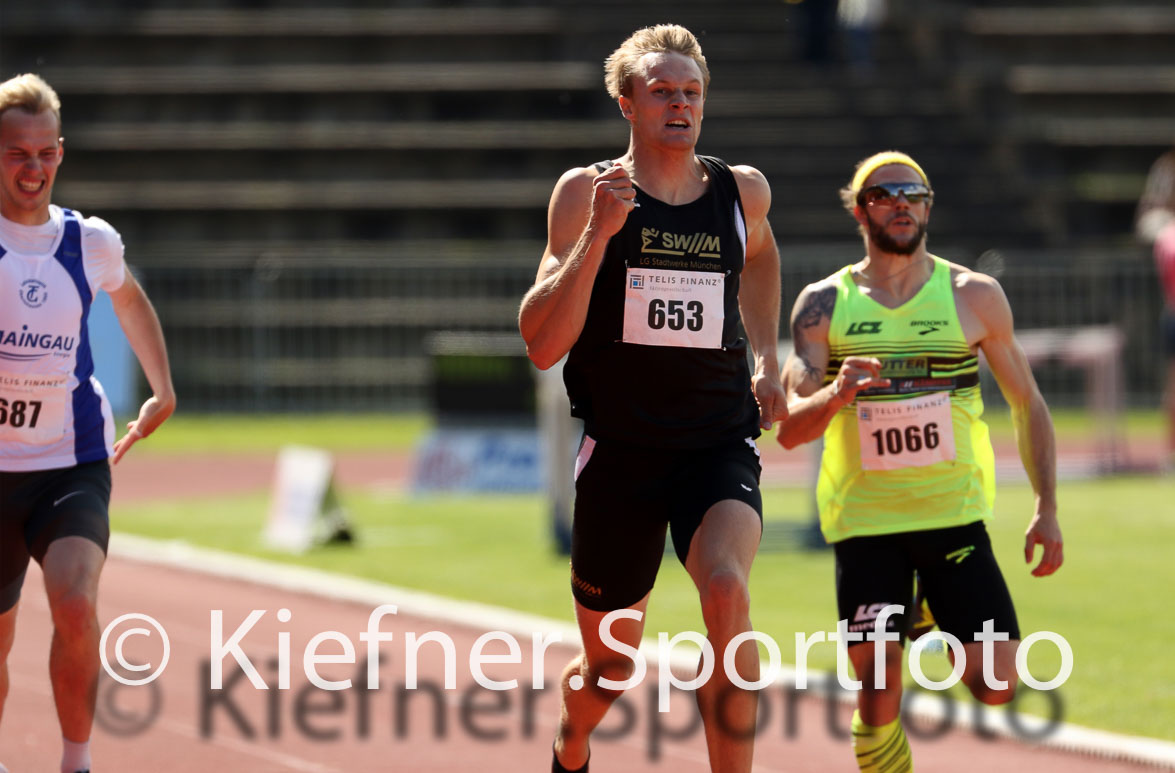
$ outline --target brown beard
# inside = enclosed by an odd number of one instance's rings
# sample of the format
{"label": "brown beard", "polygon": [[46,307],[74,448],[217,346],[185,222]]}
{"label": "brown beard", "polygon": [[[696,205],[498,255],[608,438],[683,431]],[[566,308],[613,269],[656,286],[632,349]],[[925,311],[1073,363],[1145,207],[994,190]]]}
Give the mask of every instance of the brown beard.
{"label": "brown beard", "polygon": [[904,255],[910,255],[914,253],[922,242],[926,233],[926,222],[918,222],[918,229],[916,234],[909,242],[903,243],[897,241],[886,232],[884,226],[878,223],[866,214],[869,237],[874,244],[885,253]]}

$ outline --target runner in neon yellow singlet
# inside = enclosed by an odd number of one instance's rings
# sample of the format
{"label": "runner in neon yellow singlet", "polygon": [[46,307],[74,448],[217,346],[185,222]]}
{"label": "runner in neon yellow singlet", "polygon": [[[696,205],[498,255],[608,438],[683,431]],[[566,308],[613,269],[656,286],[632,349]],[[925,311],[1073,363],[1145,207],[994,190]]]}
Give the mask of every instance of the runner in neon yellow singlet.
{"label": "runner in neon yellow singlet", "polygon": [[[1031,563],[1037,544],[1044,548],[1034,576],[1051,575],[1064,561],[1055,494],[1055,442],[1050,415],[1014,334],[1011,309],[997,281],[927,253],[925,237],[934,195],[927,175],[911,157],[888,150],[861,161],[841,198],[859,226],[868,252],[863,260],[803,289],[791,315],[795,351],[782,370],[790,412],[779,428],[778,439],[788,449],[824,436],[825,446],[817,490],[822,531],[836,553],[838,611],[851,639],[847,652],[862,686],[853,720],[853,745],[860,770],[890,773],[912,771],[912,756],[899,720],[903,641],[851,640],[877,628],[904,633],[915,571],[921,579],[929,607],[942,631],[958,639],[966,659],[962,680],[979,700],[994,705],[1012,700],[1016,684],[1015,655],[1020,636],[1015,611],[984,526],[994,502],[994,464],[978,384],[978,356],[982,352],[1012,410],[1020,454],[1037,497],[1025,541],[1025,562]],[[985,622],[1007,638],[991,642],[990,664],[985,669],[981,636]]]}
{"label": "runner in neon yellow singlet", "polygon": [[[823,383],[834,384],[843,361],[850,357],[877,358],[881,363],[880,376],[891,379],[891,387],[874,389],[858,397],[864,421],[852,403],[837,411],[824,434],[826,445],[818,488],[822,530],[830,543],[853,537],[963,525],[991,516],[994,493],[994,461],[986,426],[981,419],[983,408],[978,382],[978,357],[966,343],[955,307],[949,262],[933,256],[933,274],[912,300],[895,309],[885,307],[859,290],[849,267],[832,276],[837,295],[828,331],[829,362]],[[923,402],[944,405],[950,422],[902,421],[895,426],[881,425],[878,414],[917,396],[924,396]],[[924,464],[903,464],[912,457]]]}

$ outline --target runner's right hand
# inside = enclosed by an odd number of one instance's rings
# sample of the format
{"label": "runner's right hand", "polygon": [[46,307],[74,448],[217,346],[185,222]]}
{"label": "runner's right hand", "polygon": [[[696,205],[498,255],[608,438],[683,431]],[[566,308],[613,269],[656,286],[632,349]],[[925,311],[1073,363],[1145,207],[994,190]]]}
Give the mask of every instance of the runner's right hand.
{"label": "runner's right hand", "polygon": [[873,387],[886,387],[890,385],[890,380],[880,377],[881,362],[878,358],[858,357],[847,357],[843,362],[833,385],[833,397],[846,405],[852,402],[860,391]]}
{"label": "runner's right hand", "polygon": [[609,169],[595,177],[593,182],[594,188],[590,217],[590,224],[603,238],[609,238],[617,233],[623,227],[629,212],[635,208],[635,189],[629,176],[621,165],[615,164]]}

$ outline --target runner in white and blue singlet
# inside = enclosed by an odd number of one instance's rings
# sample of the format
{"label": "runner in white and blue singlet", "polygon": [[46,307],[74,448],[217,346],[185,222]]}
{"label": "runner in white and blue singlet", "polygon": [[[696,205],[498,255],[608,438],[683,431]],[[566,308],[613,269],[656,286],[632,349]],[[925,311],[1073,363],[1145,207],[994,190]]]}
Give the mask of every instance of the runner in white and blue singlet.
{"label": "runner in white and blue singlet", "polygon": [[[59,98],[41,78],[28,74],[0,83],[0,711],[8,692],[7,657],[13,645],[19,598],[30,558],[41,564],[55,628],[50,654],[50,677],[63,738],[62,773],[89,773],[90,743],[99,667],[99,629],[95,609],[98,582],[109,540],[110,467],[137,441],[151,434],[174,410],[175,400],[162,331],[157,316],[138,283],[125,268],[121,237],[108,223],[50,204],[55,175],[64,156]],[[100,290],[107,294],[154,393],[117,443],[111,408],[94,373],[87,323],[92,302]]]}

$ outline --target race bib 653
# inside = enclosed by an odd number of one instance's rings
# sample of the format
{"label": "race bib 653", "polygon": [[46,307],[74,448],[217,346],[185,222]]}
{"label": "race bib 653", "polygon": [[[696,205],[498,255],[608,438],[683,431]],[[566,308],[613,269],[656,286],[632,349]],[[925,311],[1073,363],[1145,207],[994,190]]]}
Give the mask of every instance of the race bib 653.
{"label": "race bib 653", "polygon": [[624,311],[623,342],[647,345],[717,349],[722,347],[724,275],[718,272],[684,271],[660,269],[629,268],[627,272]]}

